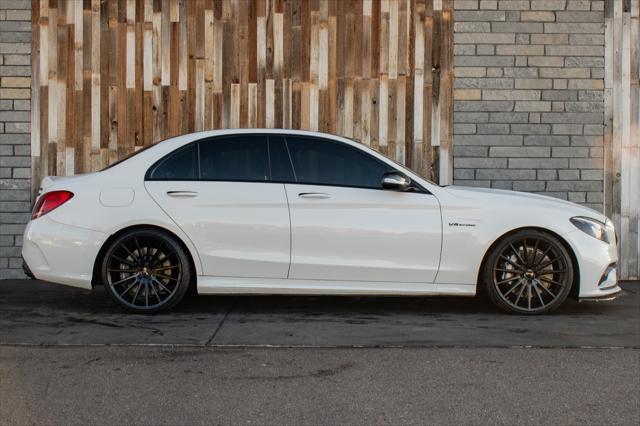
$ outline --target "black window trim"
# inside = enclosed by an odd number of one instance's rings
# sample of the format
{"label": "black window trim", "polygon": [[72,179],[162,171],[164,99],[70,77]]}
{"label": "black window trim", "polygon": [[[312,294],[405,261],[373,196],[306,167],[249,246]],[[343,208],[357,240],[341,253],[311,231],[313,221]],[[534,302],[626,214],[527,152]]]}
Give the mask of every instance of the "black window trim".
{"label": "black window trim", "polygon": [[[221,182],[260,183],[293,184],[299,185],[320,186],[374,190],[389,191],[381,187],[375,188],[353,185],[348,185],[317,183],[305,183],[297,181],[297,175],[290,152],[287,138],[298,138],[311,139],[340,145],[357,152],[370,158],[382,165],[389,168],[390,172],[394,171],[404,175],[406,174],[392,165],[383,161],[367,152],[351,145],[340,141],[316,136],[306,135],[291,135],[276,133],[248,133],[242,134],[221,135],[195,140],[165,155],[150,166],[145,174],[144,181],[188,181]],[[247,136],[265,136],[267,143],[268,180],[216,179],[204,179],[201,177],[200,150],[200,144],[218,139],[238,137]],[[193,179],[175,179],[153,178],[150,176],[156,168],[160,166],[173,155],[196,144],[195,157],[195,165],[197,178]],[[294,180],[272,180],[271,157],[271,138],[280,137],[284,140],[285,149],[287,153]],[[410,182],[414,190],[407,192],[416,193],[432,194],[424,187],[413,180]]]}

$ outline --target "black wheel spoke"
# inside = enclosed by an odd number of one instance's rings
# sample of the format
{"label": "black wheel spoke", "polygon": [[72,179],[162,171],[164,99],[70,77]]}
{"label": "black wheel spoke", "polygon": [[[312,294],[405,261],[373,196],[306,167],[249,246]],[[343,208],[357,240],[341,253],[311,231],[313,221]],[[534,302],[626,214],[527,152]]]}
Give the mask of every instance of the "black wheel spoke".
{"label": "black wheel spoke", "polygon": [[550,244],[545,250],[541,256],[539,261],[534,265],[533,266],[534,269],[539,269],[540,265],[539,267],[540,264],[546,257],[553,248],[552,244],[551,246]]}
{"label": "black wheel spoke", "polygon": [[555,294],[545,286],[538,280],[537,282],[539,286],[540,287],[549,294],[553,297],[555,298],[556,296],[556,294]]}
{"label": "black wheel spoke", "polygon": [[523,271],[522,266],[514,262],[509,258],[507,256],[501,255],[500,257],[507,262],[513,266],[518,271]]}
{"label": "black wheel spoke", "polygon": [[516,299],[514,303],[517,306],[520,299],[526,287],[527,287],[526,284],[523,283],[519,293],[518,294]]}
{"label": "black wheel spoke", "polygon": [[158,273],[155,273],[155,276],[170,280],[177,281],[178,281],[178,279],[174,277],[173,277]]}
{"label": "black wheel spoke", "polygon": [[505,298],[507,296],[517,288],[518,288],[518,286],[522,284],[524,280],[520,279],[520,281],[519,281],[510,288],[504,295]]}
{"label": "black wheel spoke", "polygon": [[174,293],[171,291],[163,284],[158,280],[156,279],[158,278],[153,277],[152,280],[157,284],[164,290],[168,293],[170,294]]}
{"label": "black wheel spoke", "polygon": [[114,255],[112,257],[116,260],[117,260],[122,263],[124,263],[128,265],[134,267],[136,267],[139,266],[135,264],[130,261],[127,260]]}
{"label": "black wheel spoke", "polygon": [[534,281],[533,284],[535,291],[539,300],[541,304],[541,308],[545,306],[544,300],[543,302],[542,294],[538,288],[538,284],[537,281]]}
{"label": "black wheel spoke", "polygon": [[120,247],[124,248],[124,249],[134,261],[135,262],[138,264],[140,264],[139,259],[139,257],[133,253],[128,249],[124,243],[119,245],[121,246]]}
{"label": "black wheel spoke", "polygon": [[156,288],[153,280],[151,280],[150,285],[151,288],[154,294],[158,301],[158,303],[161,303],[162,301]]}
{"label": "black wheel spoke", "polygon": [[130,276],[125,278],[111,284],[112,287],[127,281],[131,279],[137,278],[136,277],[136,275],[132,275]]}
{"label": "black wheel spoke", "polygon": [[134,282],[121,293],[120,294],[121,297],[125,295],[131,288],[136,285],[139,281],[136,279]]}
{"label": "black wheel spoke", "polygon": [[150,266],[153,268],[155,267],[162,262],[171,257],[175,252],[176,251],[172,250],[167,253],[164,253],[164,256],[161,258],[156,259]]}
{"label": "black wheel spoke", "polygon": [[152,272],[161,271],[172,269],[179,268],[182,266],[180,265],[171,265],[169,266],[161,266],[153,269]]}
{"label": "black wheel spoke", "polygon": [[520,255],[518,250],[516,250],[512,243],[510,246],[514,253],[518,259],[521,265],[526,267],[526,263]]}
{"label": "black wheel spoke", "polygon": [[498,285],[504,284],[515,280],[520,279],[520,277],[516,276],[514,276],[512,277],[495,283]]}
{"label": "black wheel spoke", "polygon": [[552,265],[558,261],[559,259],[560,258],[555,258],[553,259],[548,261],[536,267],[536,271],[541,272],[545,272],[544,269],[545,268]]}
{"label": "black wheel spoke", "polygon": [[140,281],[139,280],[138,286],[136,290],[135,295],[133,297],[132,303],[135,304],[135,300],[136,301],[139,294],[140,290],[142,286],[142,282]]}
{"label": "black wheel spoke", "polygon": [[541,276],[538,278],[542,281],[543,281],[563,287],[564,285],[565,284],[560,282],[544,277],[545,276]]}

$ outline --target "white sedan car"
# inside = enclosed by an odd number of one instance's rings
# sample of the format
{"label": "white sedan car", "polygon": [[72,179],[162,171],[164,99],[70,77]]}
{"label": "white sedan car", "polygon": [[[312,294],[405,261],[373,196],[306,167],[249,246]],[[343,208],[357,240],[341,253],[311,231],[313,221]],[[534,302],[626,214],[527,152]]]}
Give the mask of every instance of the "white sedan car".
{"label": "white sedan car", "polygon": [[117,304],[132,312],[153,313],[176,306],[191,285],[201,294],[443,295],[472,296],[481,288],[498,307],[512,313],[537,314],[555,310],[569,295],[581,299],[610,299],[622,290],[617,286],[617,240],[612,222],[600,213],[576,204],[544,196],[500,190],[435,185],[361,144],[334,135],[290,130],[243,129],[205,132],[175,137],[147,148],[99,172],[69,177],[45,177],[24,237],[23,255],[26,272],[38,279],[88,289],[101,284]]}

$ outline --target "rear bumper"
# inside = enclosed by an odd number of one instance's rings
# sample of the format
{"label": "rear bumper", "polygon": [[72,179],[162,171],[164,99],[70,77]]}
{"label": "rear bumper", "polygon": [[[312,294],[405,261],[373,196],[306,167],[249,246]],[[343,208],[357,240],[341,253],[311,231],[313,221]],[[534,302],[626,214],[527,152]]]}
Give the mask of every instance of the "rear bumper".
{"label": "rear bumper", "polygon": [[24,272],[26,276],[32,279],[35,278],[28,265],[23,256],[22,261],[22,267]]}
{"label": "rear bumper", "polygon": [[70,225],[62,224],[45,216],[29,222],[24,232],[22,255],[26,273],[38,279],[91,290],[92,284],[93,268],[97,254],[108,235],[98,232]]}

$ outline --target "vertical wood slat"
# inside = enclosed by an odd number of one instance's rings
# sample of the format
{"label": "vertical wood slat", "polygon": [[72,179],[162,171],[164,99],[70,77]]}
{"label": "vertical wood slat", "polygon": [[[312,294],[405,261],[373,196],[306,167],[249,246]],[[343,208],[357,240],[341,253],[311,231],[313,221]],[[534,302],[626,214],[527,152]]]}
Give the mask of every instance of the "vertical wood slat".
{"label": "vertical wood slat", "polygon": [[618,232],[620,256],[620,279],[640,279],[640,197],[638,189],[640,185],[640,140],[638,136],[640,129],[640,28],[640,0],[631,0],[627,2],[617,1],[605,2],[605,45],[617,47],[605,50],[605,133],[604,137],[605,157],[605,213],[612,218]]}
{"label": "vertical wood slat", "polygon": [[[246,0],[84,0],[34,0],[34,96],[32,146],[34,153],[34,180],[45,174],[70,174],[100,169],[139,148],[185,132],[228,127],[280,127],[318,130],[348,136],[414,168],[419,174],[446,182],[450,173],[452,66],[452,2],[448,0],[314,0],[280,1],[254,0],[248,7]],[[436,164],[439,156],[446,164]]]}

